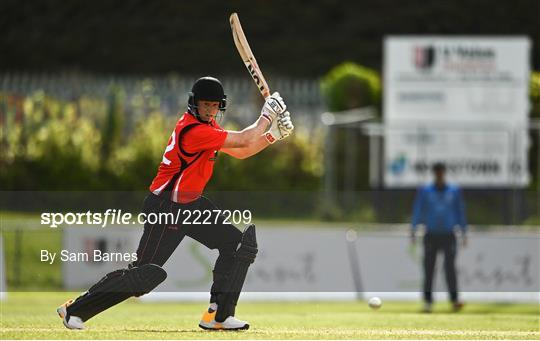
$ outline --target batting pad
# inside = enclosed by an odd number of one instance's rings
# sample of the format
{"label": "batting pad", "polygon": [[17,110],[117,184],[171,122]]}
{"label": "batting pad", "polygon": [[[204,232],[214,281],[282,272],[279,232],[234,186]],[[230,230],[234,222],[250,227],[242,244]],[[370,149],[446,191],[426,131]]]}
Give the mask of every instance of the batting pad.
{"label": "batting pad", "polygon": [[255,225],[251,224],[243,233],[240,245],[235,254],[234,262],[230,273],[228,277],[228,282],[225,286],[225,290],[220,296],[218,302],[218,309],[216,315],[216,321],[223,321],[229,316],[234,316],[235,312],[235,308],[245,280],[249,266],[253,263],[258,252],[255,229]]}
{"label": "batting pad", "polygon": [[81,318],[84,322],[107,309],[133,296],[141,296],[151,291],[166,279],[167,275],[166,271],[159,266],[154,264],[145,264],[135,268],[117,270],[108,274],[92,287],[84,294],[76,299],[67,309],[68,318],[72,315]]}

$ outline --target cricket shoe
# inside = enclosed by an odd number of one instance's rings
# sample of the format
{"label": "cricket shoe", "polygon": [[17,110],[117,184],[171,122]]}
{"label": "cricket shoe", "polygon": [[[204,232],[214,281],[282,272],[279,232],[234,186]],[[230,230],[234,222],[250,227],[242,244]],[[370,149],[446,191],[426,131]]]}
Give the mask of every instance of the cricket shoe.
{"label": "cricket shoe", "polygon": [[227,317],[223,322],[216,322],[215,318],[217,310],[217,304],[211,303],[207,311],[203,315],[199,324],[199,327],[206,330],[245,330],[249,329],[249,325],[246,321],[242,321],[232,316]]}
{"label": "cricket shoe", "polygon": [[64,326],[69,329],[76,329],[80,330],[84,329],[84,324],[82,320],[78,317],[76,316],[72,316],[67,314],[67,307],[71,305],[74,301],[73,299],[70,299],[56,309],[59,316],[63,321]]}

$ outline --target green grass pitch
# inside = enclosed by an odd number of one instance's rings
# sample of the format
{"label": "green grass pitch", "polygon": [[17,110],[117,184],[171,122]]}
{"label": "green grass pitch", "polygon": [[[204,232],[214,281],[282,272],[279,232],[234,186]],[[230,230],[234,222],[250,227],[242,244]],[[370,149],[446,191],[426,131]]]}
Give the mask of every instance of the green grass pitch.
{"label": "green grass pitch", "polygon": [[271,303],[241,302],[237,310],[237,316],[250,322],[251,330],[239,332],[207,332],[198,328],[198,321],[206,305],[202,303],[142,303],[133,299],[108,310],[87,322],[87,329],[83,331],[73,331],[65,329],[55,311],[56,306],[77,294],[71,293],[8,293],[8,299],[1,302],[1,339],[8,339],[540,339],[540,307],[534,304],[522,305],[468,304],[461,313],[452,313],[446,302],[437,303],[432,314],[419,314],[420,303],[385,302],[380,310],[372,311],[365,302],[345,302],[305,303],[277,302]]}

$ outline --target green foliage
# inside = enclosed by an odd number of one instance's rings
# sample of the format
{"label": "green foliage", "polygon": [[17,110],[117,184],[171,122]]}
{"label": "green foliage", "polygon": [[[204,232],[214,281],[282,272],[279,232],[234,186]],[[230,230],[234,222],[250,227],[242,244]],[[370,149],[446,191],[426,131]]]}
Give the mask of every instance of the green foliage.
{"label": "green foliage", "polygon": [[[61,101],[38,92],[26,97],[4,93],[0,94],[1,125],[0,138],[2,144],[0,181],[4,184],[3,190],[146,190],[155,175],[169,137],[177,117],[168,119],[153,106],[142,108],[143,112],[135,122],[130,134],[122,137],[122,132],[126,131],[123,107],[124,96],[121,87],[112,87],[108,99],[83,98],[73,101]],[[277,143],[262,153],[246,160],[237,160],[229,156],[223,156],[219,158],[210,187],[219,190],[314,190],[318,188],[322,165],[319,134],[308,136],[307,132],[298,132],[284,143]]]}
{"label": "green foliage", "polygon": [[276,143],[260,153],[245,160],[239,160],[228,156],[220,155],[215,167],[213,179],[209,185],[209,189],[237,191],[246,190],[284,190],[291,191],[314,190],[318,189],[322,172],[322,148],[320,132],[314,132],[311,136],[306,132],[299,129],[285,141]]}
{"label": "green foliage", "polygon": [[167,143],[167,140],[174,127],[174,121],[165,119],[164,115],[159,112],[152,112],[149,116],[137,122],[134,130],[127,140],[127,143],[118,148],[111,160],[111,170],[114,172],[116,185],[111,185],[111,188],[134,189],[140,190],[148,187],[156,173]]}
{"label": "green foliage", "polygon": [[124,91],[119,86],[112,86],[110,90],[106,120],[101,134],[103,138],[101,145],[101,166],[105,167],[115,149],[119,143],[121,138],[122,128],[124,119],[123,118],[123,104],[125,97]]}
{"label": "green foliage", "polygon": [[373,105],[378,107],[381,97],[381,83],[379,74],[374,70],[365,67],[351,62],[345,62],[331,69],[321,80],[321,89],[326,99],[328,107],[332,111],[340,111],[355,108]]}
{"label": "green foliage", "polygon": [[59,189],[90,188],[96,185],[96,179],[91,176],[99,167],[99,149],[101,142],[101,138],[94,124],[87,118],[78,116],[76,102],[62,102],[46,96],[40,91],[26,98],[12,97],[6,94],[2,94],[2,103],[12,103],[5,106],[6,110],[4,114],[6,118],[1,130],[3,145],[0,163],[2,167],[0,177],[6,189]]}
{"label": "green foliage", "polygon": [[532,71],[530,78],[530,89],[529,96],[531,104],[531,117],[540,118],[540,71]]}
{"label": "green foliage", "polygon": [[[345,62],[334,67],[322,78],[320,83],[322,93],[325,97],[328,108],[332,113],[361,107],[372,106],[379,107],[381,99],[381,81],[379,75],[376,71],[351,62]],[[367,137],[362,135],[358,131],[350,130],[338,126],[332,127],[334,144],[334,168],[337,190],[365,190],[369,188],[368,175],[369,154]],[[339,209],[331,209],[328,213],[328,219],[340,218]],[[347,162],[351,151],[355,154],[352,162]],[[348,203],[337,203],[338,208]],[[351,174],[354,174],[355,179],[351,180]],[[352,188],[344,188],[352,184]]]}

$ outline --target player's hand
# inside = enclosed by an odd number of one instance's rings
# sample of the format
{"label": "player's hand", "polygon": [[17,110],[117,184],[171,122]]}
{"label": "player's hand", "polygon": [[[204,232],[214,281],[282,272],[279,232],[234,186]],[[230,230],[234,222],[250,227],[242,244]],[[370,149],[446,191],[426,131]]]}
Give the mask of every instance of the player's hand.
{"label": "player's hand", "polygon": [[281,114],[278,117],[277,121],[277,125],[279,129],[281,134],[286,137],[292,134],[294,127],[291,116],[289,111],[286,111]]}
{"label": "player's hand", "polygon": [[279,93],[275,91],[271,96],[267,97],[263,106],[261,110],[261,116],[267,119],[271,123],[275,120],[277,116],[285,111],[287,107]]}
{"label": "player's hand", "polygon": [[270,144],[272,144],[277,141],[285,138],[292,134],[294,127],[292,120],[288,111],[281,114],[273,121],[269,131],[265,133],[265,137]]}

